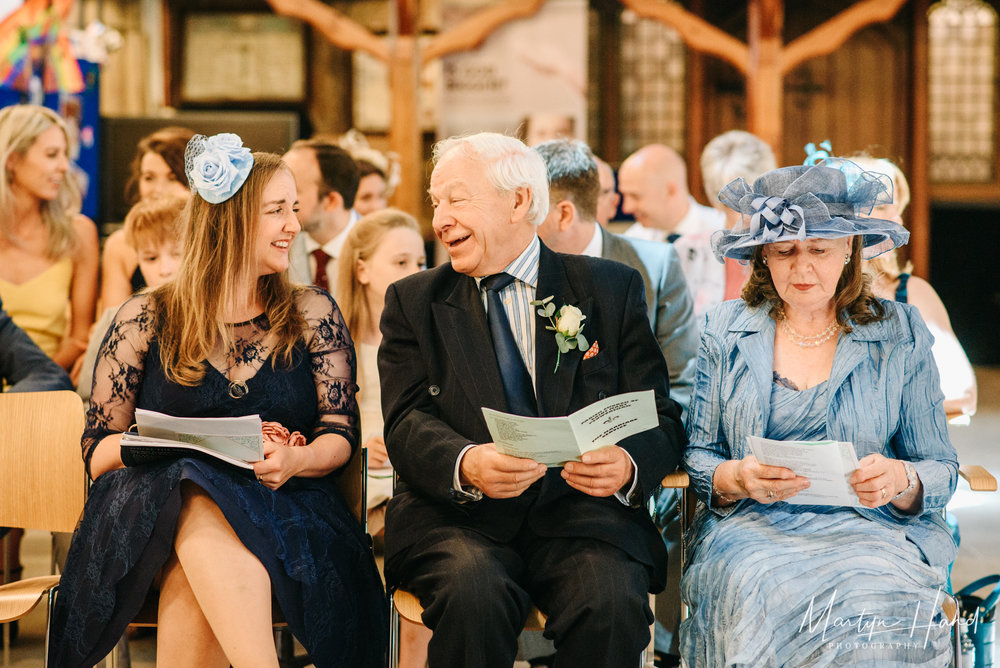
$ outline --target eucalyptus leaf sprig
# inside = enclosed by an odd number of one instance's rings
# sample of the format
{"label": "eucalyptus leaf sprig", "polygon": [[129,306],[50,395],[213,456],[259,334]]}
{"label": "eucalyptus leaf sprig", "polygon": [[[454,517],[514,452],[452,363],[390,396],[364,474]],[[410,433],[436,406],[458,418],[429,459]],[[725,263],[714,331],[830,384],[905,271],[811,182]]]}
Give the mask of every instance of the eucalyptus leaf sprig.
{"label": "eucalyptus leaf sprig", "polygon": [[530,301],[531,306],[538,306],[537,314],[550,322],[546,329],[554,332],[557,345],[557,361],[553,373],[558,370],[562,355],[574,349],[585,351],[589,347],[587,339],[582,335],[582,331],[585,326],[582,321],[586,319],[578,307],[571,305],[563,305],[556,316],[556,306],[552,302],[553,295],[541,300]]}

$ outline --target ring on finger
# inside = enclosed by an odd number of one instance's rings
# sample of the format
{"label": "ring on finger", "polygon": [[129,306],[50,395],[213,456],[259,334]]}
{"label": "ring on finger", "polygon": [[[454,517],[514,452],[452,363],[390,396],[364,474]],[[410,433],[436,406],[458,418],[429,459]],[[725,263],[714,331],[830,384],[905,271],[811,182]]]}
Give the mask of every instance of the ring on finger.
{"label": "ring on finger", "polygon": [[769,499],[773,499],[775,495],[773,491],[769,489],[767,492],[767,496]]}
{"label": "ring on finger", "polygon": [[885,499],[887,495],[885,487],[882,487],[880,491],[881,491],[881,498],[884,499]]}

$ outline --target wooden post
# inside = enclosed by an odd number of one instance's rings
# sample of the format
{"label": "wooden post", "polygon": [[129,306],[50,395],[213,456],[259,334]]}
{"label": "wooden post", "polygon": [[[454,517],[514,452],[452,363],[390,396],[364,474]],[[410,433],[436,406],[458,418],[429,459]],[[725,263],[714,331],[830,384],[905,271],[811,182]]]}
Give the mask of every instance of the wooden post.
{"label": "wooden post", "polygon": [[907,171],[909,178],[911,197],[907,213],[911,228],[910,259],[914,266],[914,273],[924,278],[929,278],[930,237],[929,173],[928,98],[928,0],[915,0],[912,51],[913,57],[911,90],[912,94],[912,114],[910,160]]}
{"label": "wooden post", "polygon": [[[705,56],[692,49],[687,56],[686,88],[688,99],[685,117],[685,153],[690,193],[700,202],[711,206],[713,201],[705,194],[700,161],[700,156],[704,146],[708,140],[705,129],[706,106],[705,83]],[[699,16],[703,10],[703,0],[692,0],[690,10]]]}
{"label": "wooden post", "polygon": [[749,64],[746,89],[748,109],[748,130],[770,144],[781,165],[781,147],[783,104],[782,37],[784,10],[784,0],[750,0],[748,4],[748,30]]}
{"label": "wooden post", "polygon": [[715,56],[731,64],[746,76],[746,91],[748,107],[748,129],[766,141],[773,147],[780,163],[783,103],[783,76],[808,59],[828,54],[838,48],[852,35],[866,26],[891,19],[907,0],[860,0],[822,24],[783,47],[781,39],[784,11],[784,0],[748,0],[748,44],[741,42],[675,2],[663,2],[659,0],[620,0],[640,16],[656,20],[676,29],[690,49]]}
{"label": "wooden post", "polygon": [[416,216],[420,215],[424,181],[422,151],[422,139],[419,115],[419,76],[416,38],[411,35],[400,35],[395,38],[389,69],[389,82],[393,97],[389,135],[391,148],[400,158],[401,180],[393,196],[393,205]]}

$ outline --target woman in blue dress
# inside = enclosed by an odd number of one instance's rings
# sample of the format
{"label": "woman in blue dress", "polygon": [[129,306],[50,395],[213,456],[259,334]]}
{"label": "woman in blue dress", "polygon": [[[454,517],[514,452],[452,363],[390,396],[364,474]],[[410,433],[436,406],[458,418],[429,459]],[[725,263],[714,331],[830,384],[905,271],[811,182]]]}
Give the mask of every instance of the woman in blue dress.
{"label": "woman in blue dress", "polygon": [[[112,648],[151,590],[159,589],[157,666],[278,666],[271,630],[272,596],[317,666],[383,666],[386,652],[387,611],[381,583],[364,533],[336,489],[334,476],[359,444],[353,343],[335,302],[322,290],[292,286],[287,279],[288,248],[299,229],[295,181],[277,155],[251,152],[232,134],[193,138],[188,147],[187,172],[195,192],[185,210],[185,254],[176,280],[154,291],[134,297],[120,309],[99,353],[83,445],[84,458],[94,483],[68,555],[52,626],[51,666],[93,666]],[[136,407],[180,416],[213,417],[255,415],[281,426],[265,432],[264,459],[247,471],[207,458],[178,458],[138,465],[120,448],[120,436],[133,422]],[[290,431],[306,437],[284,439]]]}
{"label": "woman in blue dress", "polygon": [[[725,302],[708,314],[697,365],[696,391],[688,415],[689,446],[684,461],[700,503],[690,532],[691,548],[681,591],[692,612],[681,628],[681,651],[687,666],[842,666],[949,665],[949,629],[941,610],[946,574],[957,550],[940,514],[956,486],[958,463],[947,434],[941,394],[927,329],[914,307],[872,298],[861,261],[907,241],[907,231],[893,222],[858,216],[892,197],[888,179],[836,158],[818,164],[778,169],[759,177],[752,188],[740,178],[720,192],[720,200],[747,216],[747,227],[715,233],[715,255],[751,262],[752,273],[741,299]],[[833,440],[853,442],[860,465],[847,481],[858,497],[859,506],[797,505],[794,498],[811,484],[788,468],[762,465],[751,453],[746,440],[750,435],[782,440]]]}

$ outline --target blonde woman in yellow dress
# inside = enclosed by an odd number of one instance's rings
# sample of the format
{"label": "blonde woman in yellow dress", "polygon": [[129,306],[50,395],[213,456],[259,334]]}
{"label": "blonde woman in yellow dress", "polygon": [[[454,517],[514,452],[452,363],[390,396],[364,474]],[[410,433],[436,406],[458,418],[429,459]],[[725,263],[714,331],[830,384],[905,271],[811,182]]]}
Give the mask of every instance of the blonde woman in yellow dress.
{"label": "blonde woman in yellow dress", "polygon": [[62,368],[69,370],[85,350],[95,310],[99,256],[97,233],[93,222],[80,214],[80,193],[70,171],[69,150],[70,138],[63,120],[54,111],[35,105],[12,105],[0,111],[0,292],[10,317]]}

